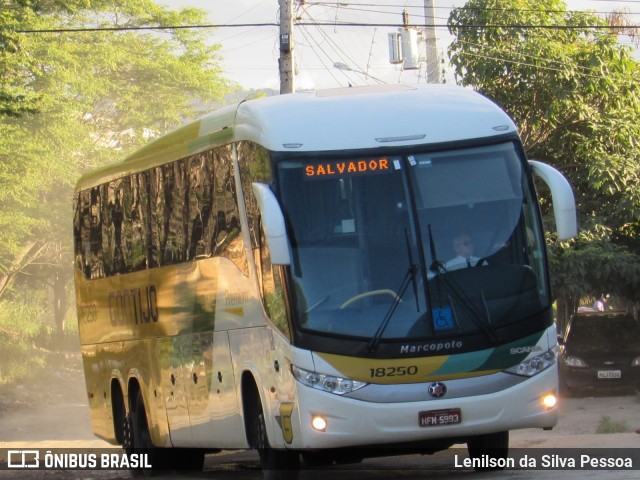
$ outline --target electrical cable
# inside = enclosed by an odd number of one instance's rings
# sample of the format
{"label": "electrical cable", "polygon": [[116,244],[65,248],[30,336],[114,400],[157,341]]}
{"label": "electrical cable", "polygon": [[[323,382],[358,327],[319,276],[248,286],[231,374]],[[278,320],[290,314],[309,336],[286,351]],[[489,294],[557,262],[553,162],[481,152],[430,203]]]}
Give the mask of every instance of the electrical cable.
{"label": "electrical cable", "polygon": [[[155,31],[189,29],[234,28],[261,27],[279,27],[279,23],[271,22],[262,23],[224,24],[189,25],[118,27],[90,27],[43,29],[15,29],[14,33],[30,34],[47,33],[76,33],[99,32],[136,31]],[[630,29],[640,29],[640,25],[568,25],[528,24],[469,24],[454,26],[459,29],[510,29],[533,30],[537,29],[576,30],[607,30],[620,31]],[[380,27],[399,28],[406,27],[423,28],[427,26],[439,28],[449,28],[449,24],[435,24],[431,25],[417,24],[386,23],[338,22],[295,22],[293,26],[354,27]]]}

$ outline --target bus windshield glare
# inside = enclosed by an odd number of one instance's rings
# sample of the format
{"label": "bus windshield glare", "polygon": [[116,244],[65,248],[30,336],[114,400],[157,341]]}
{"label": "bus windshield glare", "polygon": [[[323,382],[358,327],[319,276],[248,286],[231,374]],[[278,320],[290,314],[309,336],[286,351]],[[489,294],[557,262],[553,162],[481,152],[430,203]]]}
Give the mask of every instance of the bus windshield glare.
{"label": "bus windshield glare", "polygon": [[524,320],[548,308],[550,300],[545,268],[544,240],[528,178],[524,173],[523,162],[512,142],[459,150],[359,158],[331,158],[323,160],[283,160],[278,163],[279,190],[288,227],[292,251],[291,275],[294,318],[300,328],[310,333],[371,339],[374,343],[388,339],[435,338],[480,333],[491,339],[499,328]]}

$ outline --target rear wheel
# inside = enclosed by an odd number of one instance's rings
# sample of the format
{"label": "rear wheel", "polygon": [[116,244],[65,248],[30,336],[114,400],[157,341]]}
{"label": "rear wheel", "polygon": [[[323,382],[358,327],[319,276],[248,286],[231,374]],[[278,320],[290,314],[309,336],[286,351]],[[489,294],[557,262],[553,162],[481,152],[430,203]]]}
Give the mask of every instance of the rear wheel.
{"label": "rear wheel", "polygon": [[[123,427],[123,449],[130,459],[132,454],[141,455],[147,455],[148,463],[155,466],[154,449],[152,444],[145,412],[144,405],[141,393],[138,391],[130,410],[129,414],[124,416]],[[137,468],[131,468],[132,475],[137,476],[143,475],[151,477],[152,471],[146,468]]]}
{"label": "rear wheel", "polygon": [[153,445],[147,420],[142,394],[138,391],[129,416],[125,416],[123,427],[123,446],[127,454],[135,453],[140,454],[145,454],[150,467],[131,468],[132,473],[136,476],[142,475],[151,476],[156,472],[172,470],[202,470],[204,462],[204,451],[196,449],[158,448]]}
{"label": "rear wheel", "polygon": [[476,471],[491,471],[504,469],[506,460],[508,456],[509,438],[509,431],[495,433],[477,436],[468,440],[467,444],[469,456],[472,460],[475,460],[474,467]]}

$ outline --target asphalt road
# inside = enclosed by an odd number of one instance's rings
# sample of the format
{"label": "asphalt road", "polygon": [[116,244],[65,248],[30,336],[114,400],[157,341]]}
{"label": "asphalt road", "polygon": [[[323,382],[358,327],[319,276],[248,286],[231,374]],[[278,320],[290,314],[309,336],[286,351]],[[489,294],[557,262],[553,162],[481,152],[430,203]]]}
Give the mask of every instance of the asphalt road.
{"label": "asphalt road", "polygon": [[[516,465],[503,471],[479,473],[464,464],[467,452],[463,445],[429,456],[415,455],[368,459],[357,465],[334,466],[318,470],[302,470],[299,480],[346,480],[367,478],[396,480],[404,478],[455,479],[566,479],[640,479],[640,433],[640,396],[629,392],[613,395],[605,395],[588,395],[577,398],[560,399],[560,422],[553,431],[525,430],[511,432],[511,457]],[[81,370],[72,363],[65,371],[50,372],[50,377],[56,381],[44,388],[42,383],[19,385],[12,391],[0,390],[0,479],[104,480],[133,478],[129,470],[36,470],[7,468],[7,451],[25,449],[66,449],[70,452],[94,449],[99,452],[109,446],[93,436],[89,423]],[[165,473],[156,478],[184,478],[225,480],[262,479],[262,474],[256,453],[248,451],[207,455],[203,472]],[[613,463],[631,457],[632,467],[618,470],[608,468],[584,469],[580,466],[581,454],[599,454]],[[538,468],[520,468],[519,462],[525,454],[534,459]],[[619,433],[596,433],[603,422],[618,426]]]}

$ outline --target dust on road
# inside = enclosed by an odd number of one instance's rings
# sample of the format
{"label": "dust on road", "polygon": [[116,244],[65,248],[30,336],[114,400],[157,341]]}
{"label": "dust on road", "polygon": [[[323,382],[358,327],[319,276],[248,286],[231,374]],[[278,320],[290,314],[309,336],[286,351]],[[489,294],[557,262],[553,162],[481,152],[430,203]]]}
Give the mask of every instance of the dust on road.
{"label": "dust on road", "polygon": [[[49,370],[36,379],[18,385],[0,388],[0,449],[30,448],[37,449],[91,449],[116,448],[92,435],[80,356],[69,353],[65,367]],[[640,448],[640,412],[640,395],[626,392],[626,394],[606,395],[587,395],[576,398],[560,399],[560,423],[551,431],[530,429],[511,432],[511,448]],[[216,479],[231,478],[261,478],[261,473],[253,452],[246,452],[246,459],[233,463],[233,468],[227,469],[224,458],[207,459],[207,464],[217,465]],[[130,478],[130,473],[126,471],[94,471],[79,475],[78,471],[40,471],[38,478],[64,479],[89,478],[103,480]],[[608,434],[597,433],[598,428],[603,421],[618,425],[624,432]],[[0,478],[25,478],[20,472],[0,471]],[[6,463],[6,459],[0,458],[0,463]]]}

